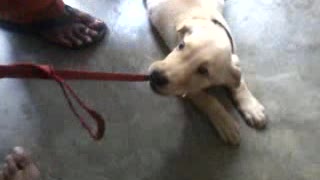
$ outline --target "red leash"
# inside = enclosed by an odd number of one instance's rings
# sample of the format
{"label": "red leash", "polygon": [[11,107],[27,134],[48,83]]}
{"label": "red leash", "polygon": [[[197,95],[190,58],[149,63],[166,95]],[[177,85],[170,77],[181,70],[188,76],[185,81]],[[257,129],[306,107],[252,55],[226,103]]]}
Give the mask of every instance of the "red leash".
{"label": "red leash", "polygon": [[[94,110],[89,107],[79,98],[70,85],[66,83],[65,79],[72,80],[89,80],[112,81],[148,81],[149,77],[146,75],[126,74],[120,73],[114,73],[92,72],[86,71],[64,70],[55,70],[52,66],[48,65],[24,64],[14,64],[12,65],[0,65],[0,78],[19,78],[42,79],[51,79],[56,81],[60,86],[74,115],[78,118],[81,124],[89,133],[92,138],[96,140],[100,140],[104,136],[105,128],[105,122],[102,116]],[[95,131],[85,122],[83,117],[79,114],[72,103],[71,98],[72,98],[78,103],[80,107],[88,113],[95,121],[97,126],[97,130]]]}

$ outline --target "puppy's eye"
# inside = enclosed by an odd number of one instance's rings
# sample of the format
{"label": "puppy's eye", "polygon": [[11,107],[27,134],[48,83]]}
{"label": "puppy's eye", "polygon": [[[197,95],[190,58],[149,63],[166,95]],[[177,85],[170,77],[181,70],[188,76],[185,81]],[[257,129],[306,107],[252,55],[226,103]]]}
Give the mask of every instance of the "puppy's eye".
{"label": "puppy's eye", "polygon": [[208,71],[207,67],[203,66],[200,66],[199,68],[198,66],[197,73],[204,76],[208,76],[209,75],[209,71]]}
{"label": "puppy's eye", "polygon": [[185,45],[185,43],[183,41],[179,43],[181,44],[178,45],[178,49],[180,50],[184,49]]}

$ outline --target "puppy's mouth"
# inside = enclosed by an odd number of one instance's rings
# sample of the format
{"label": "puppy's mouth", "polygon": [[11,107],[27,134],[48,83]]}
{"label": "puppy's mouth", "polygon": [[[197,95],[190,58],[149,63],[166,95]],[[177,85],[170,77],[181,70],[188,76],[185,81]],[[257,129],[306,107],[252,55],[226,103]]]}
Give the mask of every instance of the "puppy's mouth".
{"label": "puppy's mouth", "polygon": [[166,96],[178,96],[183,98],[187,97],[188,93],[189,92],[183,91],[179,91],[172,93],[166,92],[163,90],[158,86],[154,83],[150,82],[149,84],[153,92],[159,95]]}
{"label": "puppy's mouth", "polygon": [[160,91],[159,87],[157,85],[151,81],[149,84],[153,92],[155,92],[157,94],[162,95],[166,95],[161,91]]}

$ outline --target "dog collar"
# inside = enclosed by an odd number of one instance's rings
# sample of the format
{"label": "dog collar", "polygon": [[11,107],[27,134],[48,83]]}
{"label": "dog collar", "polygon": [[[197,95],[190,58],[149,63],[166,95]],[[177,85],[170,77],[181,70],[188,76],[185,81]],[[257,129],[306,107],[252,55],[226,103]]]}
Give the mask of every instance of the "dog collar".
{"label": "dog collar", "polygon": [[232,38],[232,37],[229,31],[228,30],[222,23],[215,19],[212,19],[212,22],[217,25],[221,27],[223,29],[224,29],[230,41],[231,47],[231,51],[233,55],[235,52],[234,44]]}

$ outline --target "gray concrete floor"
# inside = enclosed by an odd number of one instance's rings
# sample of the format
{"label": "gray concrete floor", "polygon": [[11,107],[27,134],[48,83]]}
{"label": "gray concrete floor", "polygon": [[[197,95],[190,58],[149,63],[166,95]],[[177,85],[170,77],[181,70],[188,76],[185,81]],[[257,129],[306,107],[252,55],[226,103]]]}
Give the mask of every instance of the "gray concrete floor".
{"label": "gray concrete floor", "polygon": [[[271,122],[265,131],[259,132],[249,128],[241,121],[242,144],[238,149],[224,145],[206,119],[188,103],[183,103],[174,98],[160,97],[152,93],[146,83],[84,82],[70,82],[76,91],[88,101],[107,118],[107,135],[101,142],[96,143],[91,140],[71,113],[57,85],[53,82],[32,80],[28,81],[2,79],[0,85],[0,114],[3,118],[0,122],[0,156],[3,157],[12,146],[19,145],[24,146],[33,152],[35,160],[40,163],[43,179],[116,180],[253,180],[320,180],[320,170],[319,142],[320,136],[320,98],[319,94],[320,44],[320,0],[244,0],[228,0],[225,14],[235,36],[243,70],[253,92],[265,106]],[[105,20],[111,29],[110,37],[97,46],[79,51],[64,50],[33,37],[0,31],[0,63],[7,63],[31,61],[39,63],[49,63],[61,68],[67,68],[125,72],[145,72],[152,59],[164,58],[165,53],[152,33],[143,5],[142,0],[102,0],[98,1],[74,0],[67,0],[66,3],[87,11]]]}

